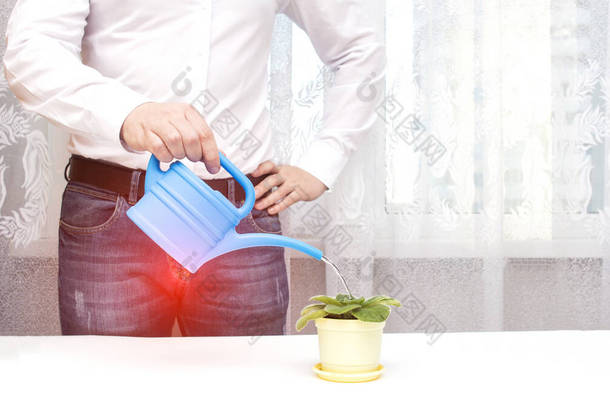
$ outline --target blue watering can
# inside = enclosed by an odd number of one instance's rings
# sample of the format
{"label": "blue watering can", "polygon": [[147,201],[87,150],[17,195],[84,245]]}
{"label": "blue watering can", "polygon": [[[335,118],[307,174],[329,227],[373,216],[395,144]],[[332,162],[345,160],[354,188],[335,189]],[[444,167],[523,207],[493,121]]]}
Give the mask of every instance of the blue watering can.
{"label": "blue watering can", "polygon": [[210,187],[179,161],[173,162],[167,171],[161,171],[159,159],[151,155],[147,169],[145,181],[145,194],[136,204],[127,211],[127,216],[147,235],[170,256],[194,274],[205,263],[216,257],[231,251],[258,246],[276,246],[294,248],[321,261],[322,252],[312,246],[298,240],[279,235],[255,233],[239,234],[235,229],[240,220],[249,214],[255,202],[255,193],[253,185],[247,177],[220,152],[220,163],[245,190],[246,199],[241,207],[237,208],[219,192]]}

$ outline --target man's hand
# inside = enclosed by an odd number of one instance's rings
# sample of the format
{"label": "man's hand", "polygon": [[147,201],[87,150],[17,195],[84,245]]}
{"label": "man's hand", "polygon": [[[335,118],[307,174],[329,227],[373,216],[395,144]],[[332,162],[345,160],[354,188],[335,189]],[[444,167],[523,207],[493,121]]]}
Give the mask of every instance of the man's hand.
{"label": "man's hand", "polygon": [[203,118],[195,108],[188,104],[182,103],[160,103],[148,102],[137,107],[126,117],[121,130],[121,137],[127,146],[136,151],[151,151],[160,161],[169,162],[175,158],[180,159],[185,157],[194,162],[203,161],[208,171],[213,174],[217,173],[220,169],[219,152],[212,132]]}
{"label": "man's hand", "polygon": [[[276,214],[284,210],[293,204],[299,201],[310,201],[319,197],[322,193],[328,189],[320,180],[306,171],[294,166],[277,166],[271,161],[265,161],[259,165],[252,174],[255,178],[265,174],[270,174],[265,180],[258,184],[255,188],[256,203],[255,208],[261,210],[268,209],[269,214]],[[259,198],[274,187],[278,187],[264,198]]]}

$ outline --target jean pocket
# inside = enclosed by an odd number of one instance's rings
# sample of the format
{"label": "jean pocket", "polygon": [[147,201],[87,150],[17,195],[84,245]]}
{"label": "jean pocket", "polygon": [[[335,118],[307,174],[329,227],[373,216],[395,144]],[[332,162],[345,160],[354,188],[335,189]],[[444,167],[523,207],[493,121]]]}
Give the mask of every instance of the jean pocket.
{"label": "jean pocket", "polygon": [[115,222],[120,215],[123,201],[119,194],[113,193],[88,186],[73,183],[69,183],[64,191],[62,201],[60,219],[60,227],[64,230],[72,233],[87,234],[91,234],[104,230]]}
{"label": "jean pocket", "polygon": [[255,230],[257,232],[264,233],[268,233],[281,234],[281,225],[278,214],[271,215],[265,210],[258,210],[253,208],[251,212],[248,215],[249,221]]}

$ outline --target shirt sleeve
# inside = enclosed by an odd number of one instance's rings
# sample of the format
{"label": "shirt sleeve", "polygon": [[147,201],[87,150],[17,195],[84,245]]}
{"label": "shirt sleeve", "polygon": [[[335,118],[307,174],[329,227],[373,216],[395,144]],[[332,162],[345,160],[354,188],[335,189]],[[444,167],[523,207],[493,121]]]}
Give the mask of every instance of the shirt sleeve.
{"label": "shirt sleeve", "polygon": [[334,78],[326,90],[322,128],[296,165],[316,176],[330,189],[346,164],[351,154],[363,137],[369,134],[376,120],[376,109],[383,96],[382,82],[385,75],[385,49],[376,31],[374,19],[366,15],[363,4],[365,0],[346,0],[340,1],[318,0],[287,0],[282,11],[307,33],[319,57],[334,73]]}
{"label": "shirt sleeve", "polygon": [[9,19],[5,38],[7,47],[3,60],[4,71],[9,87],[26,109],[38,113],[54,123],[71,131],[99,137],[105,137],[108,141],[123,145],[120,141],[120,130],[127,115],[136,107],[150,100],[117,81],[104,76],[96,70],[83,64],[81,58],[81,44],[89,11],[89,0],[19,0],[13,10]]}

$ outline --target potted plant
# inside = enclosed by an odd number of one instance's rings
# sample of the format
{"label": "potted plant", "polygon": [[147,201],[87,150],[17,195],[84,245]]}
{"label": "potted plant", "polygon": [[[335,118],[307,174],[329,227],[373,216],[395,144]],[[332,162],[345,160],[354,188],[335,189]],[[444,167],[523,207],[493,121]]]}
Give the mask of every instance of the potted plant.
{"label": "potted plant", "polygon": [[363,297],[357,298],[344,294],[339,294],[335,297],[322,295],[311,297],[309,301],[316,301],[304,307],[301,312],[301,316],[296,324],[297,331],[302,330],[308,322],[314,320],[318,333],[320,356],[320,363],[315,366],[314,370],[321,377],[328,380],[349,382],[366,381],[377,378],[383,370],[379,362],[382,334],[385,322],[390,313],[390,305],[397,306],[401,305],[399,301],[391,297],[383,295],[374,296],[367,299]]}

